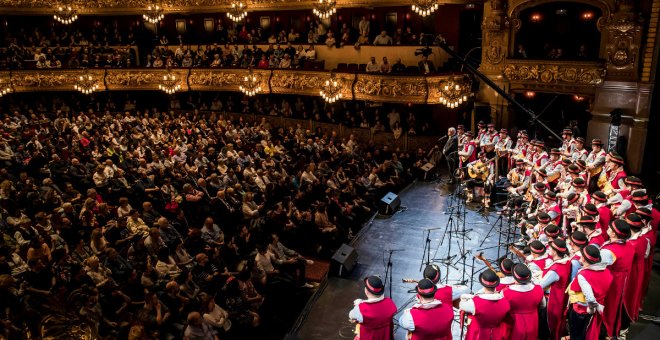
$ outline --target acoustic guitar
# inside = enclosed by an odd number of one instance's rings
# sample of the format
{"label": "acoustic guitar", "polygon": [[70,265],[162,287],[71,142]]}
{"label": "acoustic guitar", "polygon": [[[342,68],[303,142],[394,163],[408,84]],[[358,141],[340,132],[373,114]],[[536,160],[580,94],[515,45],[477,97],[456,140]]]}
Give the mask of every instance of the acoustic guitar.
{"label": "acoustic guitar", "polygon": [[496,156],[491,158],[484,162],[477,163],[468,167],[468,175],[473,179],[481,179],[482,181],[486,181],[489,175],[489,163],[495,160],[498,157]]}

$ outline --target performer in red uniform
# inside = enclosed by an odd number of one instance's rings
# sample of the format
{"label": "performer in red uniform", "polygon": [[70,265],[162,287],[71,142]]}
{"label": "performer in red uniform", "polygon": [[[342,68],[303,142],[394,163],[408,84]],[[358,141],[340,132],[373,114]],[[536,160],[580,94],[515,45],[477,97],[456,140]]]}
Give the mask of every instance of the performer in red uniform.
{"label": "performer in red uniform", "polygon": [[582,266],[580,262],[581,256],[581,250],[588,245],[587,236],[582,232],[578,230],[573,232],[569,237],[567,241],[567,245],[569,249],[570,253],[569,257],[571,257],[571,272],[570,281],[574,279],[578,271]]}
{"label": "performer in red uniform", "polygon": [[570,307],[568,315],[569,329],[571,340],[598,340],[601,326],[603,321],[603,311],[607,292],[613,279],[611,273],[601,261],[600,251],[593,244],[581,249],[581,255],[580,260],[582,267],[578,272],[576,276],[571,282],[568,290]]}
{"label": "performer in red uniform", "polygon": [[598,226],[601,230],[605,238],[608,239],[608,237],[606,236],[609,223],[614,217],[613,213],[608,202],[607,196],[601,191],[596,191],[591,196],[598,215]]}
{"label": "performer in red uniform", "polygon": [[618,336],[621,329],[621,320],[623,309],[623,294],[626,288],[629,275],[633,260],[634,252],[633,246],[627,242],[631,235],[630,226],[624,220],[618,219],[611,222],[608,230],[608,234],[610,238],[601,248],[601,254],[602,262],[607,265],[613,277],[612,285],[608,290],[605,302],[604,319],[604,323],[609,337]]}
{"label": "performer in red uniform", "polygon": [[479,279],[481,284],[484,288],[474,295],[466,294],[462,295],[459,307],[461,310],[471,315],[471,318],[465,338],[467,340],[505,340],[504,335],[502,333],[502,324],[509,313],[510,307],[508,300],[504,299],[503,295],[495,290],[500,283],[500,279],[494,271],[487,269],[480,274]]}
{"label": "performer in red uniform", "polygon": [[507,287],[515,283],[513,276],[513,268],[515,264],[510,258],[505,258],[500,261],[498,265],[499,269],[503,275],[500,279],[499,284],[496,288],[496,291],[500,292]]}
{"label": "performer in red uniform", "polygon": [[355,306],[349,313],[350,320],[359,324],[359,330],[354,338],[357,340],[388,340],[393,339],[393,317],[397,310],[397,307],[391,299],[384,296],[385,289],[382,280],[376,276],[371,276],[364,279],[366,300],[358,299],[354,301]]}
{"label": "performer in red uniform", "polygon": [[631,231],[631,236],[628,242],[635,248],[633,261],[628,280],[628,286],[624,293],[624,305],[629,316],[632,321],[636,321],[638,317],[641,304],[642,288],[646,262],[646,258],[650,250],[650,243],[648,239],[642,235],[642,231],[644,224],[641,217],[637,213],[632,213],[626,217],[626,222],[630,225]]}
{"label": "performer in red uniform", "polygon": [[596,222],[592,216],[588,215],[584,215],[578,220],[579,230],[585,233],[588,239],[588,244],[593,244],[600,248],[607,240],[603,234],[600,228],[597,227]]}
{"label": "performer in red uniform", "polygon": [[429,279],[436,285],[437,289],[434,298],[438,300],[447,305],[453,306],[454,301],[458,301],[461,295],[471,292],[467,286],[457,286],[447,285],[439,283],[441,276],[440,268],[436,265],[427,265],[423,273],[425,279]]}
{"label": "performer in red uniform", "polygon": [[477,159],[477,145],[473,139],[473,134],[470,130],[464,133],[466,139],[465,143],[458,153],[459,157],[459,167],[464,167],[465,165],[474,161]]}
{"label": "performer in red uniform", "polygon": [[438,340],[452,340],[451,324],[454,316],[452,306],[445,304],[434,298],[437,288],[431,280],[427,279],[423,279],[418,282],[416,290],[419,301],[411,308],[405,310],[399,320],[399,325],[404,329],[408,330],[411,340],[425,340],[429,339]]}
{"label": "performer in red uniform", "polygon": [[[645,226],[642,231],[643,237],[647,238],[649,242],[649,252],[646,257],[645,264],[644,274],[640,299],[642,300],[647,291],[650,280],[650,276],[653,264],[653,260],[657,238],[657,234],[653,229],[651,225],[652,214],[652,210],[647,207],[643,207],[638,209],[636,213],[641,217],[644,222]],[[640,301],[640,308],[642,305]]]}
{"label": "performer in red uniform", "polygon": [[563,331],[565,328],[565,319],[564,317],[566,309],[568,297],[565,292],[569,282],[571,271],[571,258],[567,256],[569,250],[565,241],[561,239],[555,239],[549,243],[548,254],[553,261],[546,269],[540,284],[543,289],[548,292],[547,311],[547,321],[550,332],[551,339],[558,340],[563,336]]}
{"label": "performer in red uniform", "polygon": [[538,309],[545,306],[545,300],[542,288],[538,285],[531,283],[532,273],[526,265],[517,263],[514,267],[514,278],[517,283],[508,287],[501,292],[510,304],[510,312],[511,318],[510,327],[511,331],[505,334],[508,339],[525,340],[536,340],[538,337],[539,324],[538,323]]}

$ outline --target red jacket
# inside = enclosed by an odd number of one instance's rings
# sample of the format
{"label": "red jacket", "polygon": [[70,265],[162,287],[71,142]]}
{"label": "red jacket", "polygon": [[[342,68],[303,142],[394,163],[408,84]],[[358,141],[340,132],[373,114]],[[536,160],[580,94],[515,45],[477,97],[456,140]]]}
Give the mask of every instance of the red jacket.
{"label": "red jacket", "polygon": [[356,338],[362,340],[389,340],[393,339],[393,317],[397,310],[396,306],[390,298],[384,298],[383,300],[372,303],[360,303],[359,306],[360,312],[363,317],[363,321],[360,325],[359,334]]}

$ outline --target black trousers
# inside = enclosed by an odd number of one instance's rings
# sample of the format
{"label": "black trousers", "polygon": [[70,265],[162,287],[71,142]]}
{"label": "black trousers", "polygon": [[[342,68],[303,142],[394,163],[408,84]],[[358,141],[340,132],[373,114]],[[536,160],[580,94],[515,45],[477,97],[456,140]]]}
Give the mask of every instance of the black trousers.
{"label": "black trousers", "polygon": [[592,314],[583,314],[575,312],[571,305],[569,307],[568,317],[569,327],[569,332],[571,340],[585,340],[588,327],[592,318]]}

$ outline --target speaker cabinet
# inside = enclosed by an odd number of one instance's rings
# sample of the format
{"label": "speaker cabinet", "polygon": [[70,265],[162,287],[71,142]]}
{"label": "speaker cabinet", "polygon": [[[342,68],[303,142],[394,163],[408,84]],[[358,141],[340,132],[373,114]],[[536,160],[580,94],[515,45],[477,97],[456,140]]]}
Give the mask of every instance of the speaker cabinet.
{"label": "speaker cabinet", "polygon": [[358,254],[354,248],[346,244],[342,244],[332,257],[332,260],[330,266],[330,273],[340,277],[349,275],[352,271],[357,263]]}

